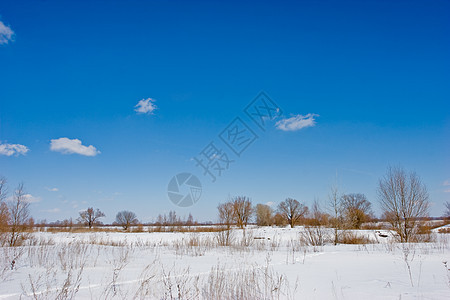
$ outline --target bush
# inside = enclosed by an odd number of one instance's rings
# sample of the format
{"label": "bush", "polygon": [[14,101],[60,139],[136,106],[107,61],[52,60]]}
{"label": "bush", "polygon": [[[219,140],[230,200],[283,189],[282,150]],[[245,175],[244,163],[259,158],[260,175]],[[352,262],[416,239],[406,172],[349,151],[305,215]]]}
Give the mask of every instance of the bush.
{"label": "bush", "polygon": [[358,235],[357,233],[351,231],[347,231],[343,233],[340,240],[340,243],[345,244],[367,244],[374,243],[367,237],[362,235]]}
{"label": "bush", "polygon": [[440,233],[450,233],[450,227],[444,227],[446,228],[442,228],[437,231]]}

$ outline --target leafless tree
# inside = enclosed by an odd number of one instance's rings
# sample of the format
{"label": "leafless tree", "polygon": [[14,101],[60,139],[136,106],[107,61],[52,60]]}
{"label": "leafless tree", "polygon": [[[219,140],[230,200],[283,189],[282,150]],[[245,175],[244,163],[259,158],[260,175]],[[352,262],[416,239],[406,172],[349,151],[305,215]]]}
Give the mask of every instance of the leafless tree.
{"label": "leafless tree", "polygon": [[10,227],[9,244],[11,247],[16,245],[17,241],[20,236],[25,230],[27,226],[26,226],[30,217],[29,212],[29,207],[30,203],[27,201],[25,192],[22,182],[17,188],[14,193],[12,202],[9,205],[10,223]]}
{"label": "leafless tree", "polygon": [[329,231],[324,227],[328,222],[329,215],[323,212],[320,207],[319,201],[316,199],[313,204],[308,214],[310,219],[308,221],[305,225],[304,230],[300,234],[300,243],[304,245],[317,246],[323,246],[329,239],[327,232]]}
{"label": "leafless tree", "polygon": [[218,205],[218,213],[219,223],[223,225],[229,230],[231,226],[234,222],[234,210],[233,206],[231,202],[227,202]]}
{"label": "leafless tree", "polygon": [[189,213],[189,215],[185,223],[186,226],[192,226],[196,224],[196,222],[193,217],[191,213]]}
{"label": "leafless tree", "polygon": [[309,220],[309,225],[316,226],[323,226],[328,225],[329,221],[329,214],[325,213],[321,208],[319,201],[316,199],[313,204],[309,212],[310,222]]}
{"label": "leafless tree", "polygon": [[269,226],[273,224],[273,211],[271,207],[267,205],[263,204],[257,204],[256,207],[256,222],[258,226]]}
{"label": "leafless tree", "polygon": [[297,224],[298,224],[302,217],[304,217],[308,212],[308,207],[294,199],[288,197],[285,201],[281,202],[278,206],[278,211],[286,221],[291,227],[292,228]]}
{"label": "leafless tree", "polygon": [[336,246],[339,242],[339,231],[342,227],[343,223],[343,205],[342,205],[340,193],[337,185],[336,184],[331,187],[331,189],[328,197],[329,199],[329,205],[331,212],[332,216],[331,223],[334,229],[334,243]]}
{"label": "leafless tree", "polygon": [[99,218],[105,217],[105,214],[98,209],[98,208],[94,210],[95,209],[91,207],[87,209],[87,210],[79,212],[80,217],[78,219],[79,222],[83,223],[89,227],[90,229],[97,223]]}
{"label": "leafless tree", "polygon": [[448,201],[444,204],[446,208],[446,211],[444,215],[445,218],[450,218],[450,201]]}
{"label": "leafless tree", "polygon": [[8,242],[7,231],[8,233],[9,228],[10,216],[9,209],[5,201],[7,196],[6,179],[7,178],[1,177],[0,178],[0,246],[1,246]]}
{"label": "leafless tree", "polygon": [[216,237],[219,245],[225,246],[229,246],[233,240],[232,235],[231,226],[234,222],[234,208],[232,202],[226,202],[218,205],[218,214],[219,222],[222,227],[222,231],[218,232]]}
{"label": "leafless tree", "polygon": [[242,229],[248,224],[253,213],[252,203],[251,202],[249,198],[244,196],[237,196],[232,199],[232,202],[234,217],[235,220],[237,225]]}
{"label": "leafless tree", "polygon": [[342,196],[342,204],[344,213],[344,217],[348,227],[354,229],[360,229],[362,224],[367,221],[372,213],[371,210],[371,203],[369,202],[364,194],[356,193],[351,194],[347,194]]}
{"label": "leafless tree", "polygon": [[9,209],[6,203],[2,201],[1,203],[0,201],[0,233],[4,233],[4,232],[8,231],[8,225],[11,219]]}
{"label": "leafless tree", "polygon": [[169,226],[173,226],[180,225],[181,221],[181,220],[177,215],[175,211],[169,211],[168,215],[167,219],[166,217]]}
{"label": "leafless tree", "polygon": [[273,217],[273,221],[274,225],[281,227],[285,227],[287,225],[287,221],[286,220],[281,213],[277,212],[276,212]]}
{"label": "leafless tree", "polygon": [[124,230],[127,230],[130,226],[135,225],[139,222],[135,213],[130,211],[125,211],[118,212],[116,216],[116,223],[121,226],[122,226]]}
{"label": "leafless tree", "polygon": [[379,180],[379,185],[377,190],[380,203],[385,215],[397,233],[401,242],[410,242],[414,240],[417,228],[417,223],[419,219],[427,216],[429,207],[429,196],[425,185],[415,172],[407,173],[404,169],[399,167],[395,168],[390,167],[384,177]]}

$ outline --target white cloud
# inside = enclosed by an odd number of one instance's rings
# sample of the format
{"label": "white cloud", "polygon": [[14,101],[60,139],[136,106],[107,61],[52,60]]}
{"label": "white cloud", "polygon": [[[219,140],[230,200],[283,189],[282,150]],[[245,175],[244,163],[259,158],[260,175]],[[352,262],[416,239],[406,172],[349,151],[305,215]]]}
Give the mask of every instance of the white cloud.
{"label": "white cloud", "polygon": [[266,203],[267,206],[272,207],[275,203],[271,201],[270,201]]}
{"label": "white cloud", "polygon": [[25,155],[29,150],[26,146],[18,144],[8,144],[4,143],[6,144],[0,144],[0,155],[4,155],[8,156],[17,155],[15,156],[21,155]]}
{"label": "white cloud", "polygon": [[33,196],[30,194],[26,194],[24,195],[23,195],[25,202],[32,203],[40,202],[42,198]]}
{"label": "white cloud", "polygon": [[148,99],[143,99],[139,101],[137,105],[135,105],[135,111],[139,113],[148,114],[153,114],[153,111],[157,109],[157,106],[153,103],[157,100],[155,100],[151,98],[146,98]]}
{"label": "white cloud", "polygon": [[9,42],[14,40],[14,32],[10,27],[5,25],[4,23],[0,21],[0,45],[4,44],[8,44]]}
{"label": "white cloud", "polygon": [[82,142],[78,139],[71,139],[64,137],[65,138],[53,139],[51,141],[50,150],[63,153],[64,154],[78,154],[86,156],[95,156],[100,153],[93,145],[87,146],[82,145]]}
{"label": "white cloud", "polygon": [[59,189],[55,187],[53,188],[46,188],[47,190],[51,192],[55,192],[59,191]]}
{"label": "white cloud", "polygon": [[443,182],[443,186],[450,186],[450,179],[446,180]]}
{"label": "white cloud", "polygon": [[281,120],[276,123],[276,128],[285,131],[295,131],[308,127],[312,127],[316,125],[315,118],[319,115],[310,113],[306,115],[303,115],[305,116],[299,114],[293,116],[289,118],[285,118]]}

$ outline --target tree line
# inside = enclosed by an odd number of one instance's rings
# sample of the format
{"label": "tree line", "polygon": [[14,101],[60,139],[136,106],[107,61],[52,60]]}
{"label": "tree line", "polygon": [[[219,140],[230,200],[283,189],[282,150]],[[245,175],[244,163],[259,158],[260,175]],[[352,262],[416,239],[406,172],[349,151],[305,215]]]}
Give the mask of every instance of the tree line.
{"label": "tree line", "polygon": [[[358,193],[341,194],[337,186],[333,186],[330,191],[326,209],[322,209],[317,200],[310,208],[304,203],[289,197],[279,204],[275,209],[266,204],[259,204],[253,206],[251,200],[245,196],[238,196],[218,205],[218,217],[220,222],[227,230],[233,225],[243,229],[254,216],[258,226],[269,226],[273,225],[294,227],[298,225],[315,226],[325,226],[334,228],[334,244],[339,243],[339,230],[352,229],[360,229],[364,223],[376,220],[372,210],[372,204],[364,194]],[[429,196],[426,186],[415,172],[408,172],[400,167],[389,167],[386,174],[378,181],[377,192],[378,199],[382,213],[381,219],[389,223],[399,238],[400,242],[409,242],[414,240],[418,232],[418,223],[428,216],[430,204]],[[450,219],[450,202],[446,202],[444,218]]]}
{"label": "tree line", "polygon": [[[330,190],[325,210],[316,199],[310,208],[304,203],[292,198],[287,198],[275,207],[265,204],[258,204],[254,206],[250,198],[246,196],[236,196],[218,205],[218,222],[226,230],[230,230],[233,225],[243,229],[253,221],[259,226],[288,226],[292,228],[298,225],[313,226],[323,226],[334,228],[335,244],[339,243],[339,231],[347,229],[360,229],[364,223],[375,220],[372,210],[372,204],[364,194],[358,193],[341,194],[337,186],[333,186]],[[383,213],[381,219],[389,223],[393,229],[398,235],[401,242],[408,242],[413,240],[420,220],[427,217],[430,204],[429,197],[426,186],[415,172],[408,172],[399,167],[394,168],[390,167],[385,175],[378,181],[377,194],[379,203]],[[6,244],[12,246],[17,245],[24,233],[35,225],[29,211],[29,201],[25,192],[23,184],[19,184],[9,198],[7,184],[5,177],[0,177],[0,225],[1,245]],[[56,223],[55,226],[70,227],[76,225],[90,227],[102,225],[100,220],[106,216],[100,209],[91,207],[80,212],[75,224],[71,219]],[[167,214],[159,215],[152,225],[157,226],[191,226],[199,224],[191,215],[186,219],[179,218],[174,210]],[[135,213],[127,210],[117,212],[114,225],[121,226],[125,230],[140,223]],[[450,202],[446,202],[444,217],[450,219]]]}

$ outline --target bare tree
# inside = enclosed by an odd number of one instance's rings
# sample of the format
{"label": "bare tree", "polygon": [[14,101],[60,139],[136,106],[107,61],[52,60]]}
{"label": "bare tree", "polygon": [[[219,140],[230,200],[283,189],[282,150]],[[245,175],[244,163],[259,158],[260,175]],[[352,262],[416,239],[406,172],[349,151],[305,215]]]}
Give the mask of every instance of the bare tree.
{"label": "bare tree", "polygon": [[118,212],[116,216],[116,223],[121,226],[122,226],[124,230],[127,230],[130,226],[135,225],[139,222],[135,213],[130,211],[125,211]]}
{"label": "bare tree", "polygon": [[29,207],[30,203],[27,201],[25,192],[23,184],[21,183],[14,192],[13,199],[9,206],[10,222],[10,227],[9,244],[11,247],[16,245],[17,241],[20,236],[26,229],[28,221],[30,217],[29,212]]}
{"label": "bare tree", "polygon": [[234,222],[234,208],[232,202],[227,202],[218,205],[218,214],[219,222],[222,226],[222,231],[218,232],[216,237],[220,245],[225,246],[230,245],[233,239],[232,236],[231,226]]}
{"label": "bare tree", "polygon": [[231,202],[225,202],[227,203],[219,204],[218,207],[218,213],[219,223],[223,225],[229,230],[231,226],[234,222],[234,210],[233,206]]}
{"label": "bare tree", "polygon": [[8,225],[11,219],[9,209],[6,203],[2,201],[1,203],[0,201],[0,233],[4,233],[4,232],[8,231]]}
{"label": "bare tree", "polygon": [[446,212],[444,213],[444,217],[446,218],[450,218],[450,201],[447,201],[444,205],[446,208]]}
{"label": "bare tree", "polygon": [[193,217],[191,213],[189,213],[189,215],[185,223],[186,226],[192,226],[196,224],[196,222]]}
{"label": "bare tree", "polygon": [[80,217],[78,219],[79,222],[83,223],[89,227],[90,230],[94,225],[98,224],[97,223],[99,218],[105,217],[105,214],[98,209],[98,208],[94,210],[95,209],[91,207],[87,209],[87,210],[79,212]]}
{"label": "bare tree", "polygon": [[316,198],[309,212],[309,217],[312,219],[308,222],[313,226],[323,226],[328,225],[330,216],[326,213],[322,211],[319,201]]}
{"label": "bare tree", "polygon": [[300,234],[300,240],[301,244],[309,245],[314,246],[323,246],[327,242],[328,238],[327,230],[324,226],[328,223],[328,215],[321,210],[319,202],[316,198],[308,214],[310,218],[305,226],[303,231]]}
{"label": "bare tree", "polygon": [[237,196],[232,199],[233,211],[235,220],[237,225],[242,229],[247,225],[253,213],[252,203],[251,202],[249,198],[244,196]]}
{"label": "bare tree", "polygon": [[271,207],[267,205],[263,204],[257,204],[256,207],[256,222],[258,226],[269,226],[273,224],[273,211]]}
{"label": "bare tree", "polygon": [[333,185],[331,188],[329,196],[328,195],[329,201],[329,205],[332,215],[331,223],[334,229],[334,245],[337,245],[339,242],[339,231],[342,227],[343,221],[343,208],[341,200],[341,197],[337,185]]}
{"label": "bare tree", "polygon": [[181,223],[181,219],[177,216],[175,211],[169,211],[168,215],[167,220],[169,226],[175,226],[180,224]]}
{"label": "bare tree", "polygon": [[410,242],[414,240],[417,228],[417,222],[422,218],[428,216],[429,200],[429,196],[425,185],[415,172],[408,173],[403,169],[399,167],[395,168],[390,167],[384,177],[379,180],[378,193],[380,204],[385,216],[399,236],[401,242]]}
{"label": "bare tree", "polygon": [[276,212],[273,217],[273,221],[274,225],[281,227],[285,227],[287,225],[287,221],[286,220],[281,213],[277,212]]}
{"label": "bare tree", "polygon": [[2,246],[6,243],[8,238],[6,233],[8,232],[9,228],[10,216],[9,209],[5,201],[7,196],[6,179],[7,178],[1,177],[0,178],[0,246]]}
{"label": "bare tree", "polygon": [[347,194],[342,196],[342,204],[344,213],[344,217],[348,227],[356,229],[360,229],[362,224],[367,221],[370,217],[371,213],[371,203],[369,202],[364,194],[356,193],[351,194]]}
{"label": "bare tree", "polygon": [[286,221],[291,227],[292,228],[297,224],[298,224],[302,217],[306,215],[308,212],[308,207],[294,199],[290,198],[288,198],[283,202],[281,202],[278,206],[278,211]]}

